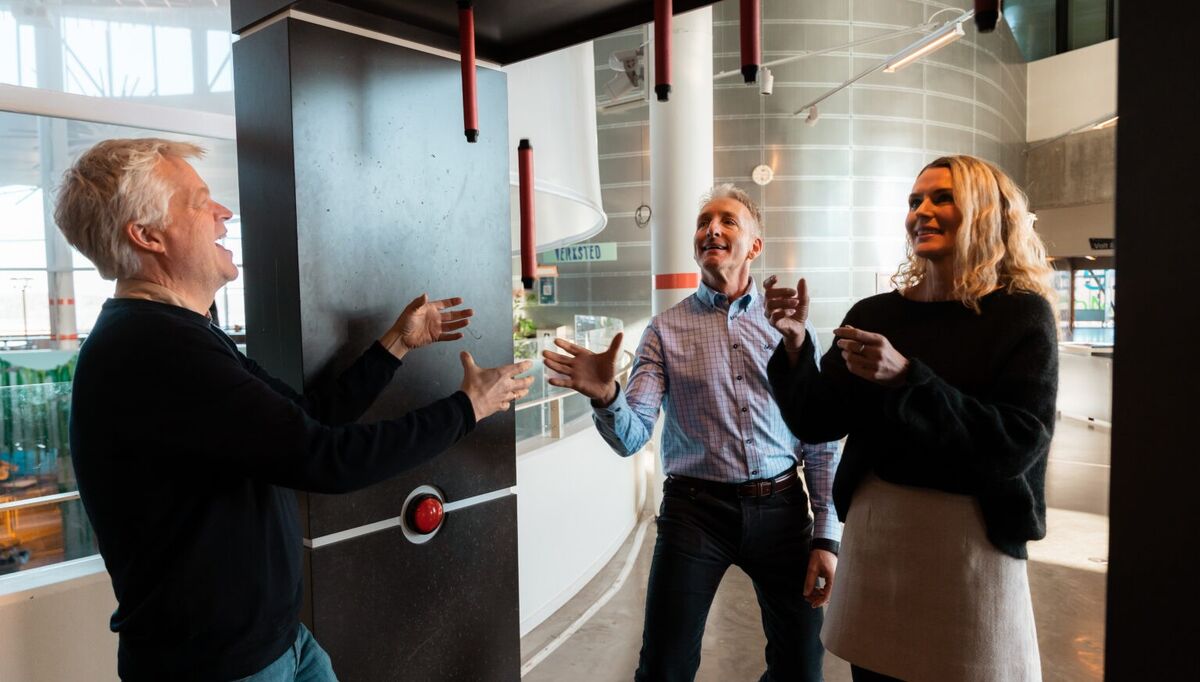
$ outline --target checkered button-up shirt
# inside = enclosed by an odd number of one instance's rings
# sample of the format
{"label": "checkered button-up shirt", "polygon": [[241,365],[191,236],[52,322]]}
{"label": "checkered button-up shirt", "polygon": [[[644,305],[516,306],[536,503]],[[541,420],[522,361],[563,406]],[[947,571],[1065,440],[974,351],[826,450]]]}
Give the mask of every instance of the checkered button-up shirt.
{"label": "checkered button-up shirt", "polygon": [[[842,532],[832,502],[831,485],[840,455],[838,443],[806,444],[792,436],[770,391],[765,366],[782,337],[765,318],[763,298],[752,280],[748,293],[727,304],[727,297],[701,283],[696,293],[652,319],[640,341],[629,382],[608,407],[595,407],[593,418],[601,435],[619,455],[628,456],[640,450],[650,438],[660,407],[666,412],[661,446],[664,469],[669,474],[730,483],[775,477],[798,464],[803,467],[815,520],[814,537],[838,543]],[[814,328],[808,327],[818,363],[821,353]]]}

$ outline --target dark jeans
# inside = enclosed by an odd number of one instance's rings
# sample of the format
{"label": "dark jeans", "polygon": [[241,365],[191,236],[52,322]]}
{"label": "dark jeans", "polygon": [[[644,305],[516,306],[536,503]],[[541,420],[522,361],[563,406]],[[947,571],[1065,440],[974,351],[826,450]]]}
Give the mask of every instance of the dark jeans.
{"label": "dark jeans", "polygon": [[693,681],[700,662],[702,637],[708,612],[723,575],[730,565],[737,565],[752,579],[760,605],[767,644],[765,652],[767,668],[760,682],[822,681],[823,647],[819,640],[823,610],[811,608],[802,596],[812,532],[807,495],[800,484],[769,497],[739,498],[734,495],[717,495],[668,478],[657,522],[658,532],[650,574],[640,663],[634,678],[639,682]]}

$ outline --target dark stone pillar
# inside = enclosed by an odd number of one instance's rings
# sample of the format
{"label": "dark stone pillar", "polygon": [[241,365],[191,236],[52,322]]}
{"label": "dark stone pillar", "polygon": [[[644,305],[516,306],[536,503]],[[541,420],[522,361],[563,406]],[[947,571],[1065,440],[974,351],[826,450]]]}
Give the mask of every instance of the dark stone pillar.
{"label": "dark stone pillar", "polygon": [[1106,680],[1200,680],[1200,607],[1197,488],[1200,483],[1200,449],[1196,427],[1200,403],[1200,369],[1195,350],[1200,314],[1192,287],[1200,243],[1196,206],[1200,136],[1195,113],[1200,110],[1200,79],[1195,75],[1197,31],[1188,8],[1172,3],[1121,3],[1117,148],[1116,265],[1120,284],[1117,300],[1119,313],[1115,347],[1106,672]]}
{"label": "dark stone pillar", "polygon": [[[508,155],[505,78],[501,72],[479,69],[479,107],[487,126],[478,144],[467,144],[462,133],[459,66],[456,60],[293,19],[284,19],[246,36],[234,46],[249,355],[297,388],[340,371],[388,327],[408,301],[425,291],[434,299],[460,294],[477,313],[464,340],[414,351],[364,421],[383,420],[456,391],[462,379],[458,351],[469,349],[483,366],[512,362]],[[341,680],[517,680],[519,660],[515,495],[449,512],[440,531],[428,544],[411,544],[396,526],[307,551],[306,621],[331,656]],[[391,481],[346,496],[297,494],[308,540],[396,518],[407,495],[421,484],[437,486],[451,502],[515,486],[514,422],[512,412],[493,416],[447,453]]]}

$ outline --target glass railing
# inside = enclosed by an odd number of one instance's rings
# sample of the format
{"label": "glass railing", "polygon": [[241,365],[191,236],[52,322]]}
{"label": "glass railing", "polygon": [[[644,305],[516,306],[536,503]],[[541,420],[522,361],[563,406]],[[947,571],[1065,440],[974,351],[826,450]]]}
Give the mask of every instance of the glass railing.
{"label": "glass railing", "polygon": [[[574,391],[552,386],[548,381],[555,373],[544,366],[541,354],[544,349],[560,350],[553,344],[552,336],[536,339],[514,340],[514,357],[519,360],[528,359],[534,364],[529,374],[535,378],[529,394],[517,402],[516,409],[516,439],[518,443],[533,438],[560,438],[564,435],[564,426],[591,413],[590,399]],[[595,352],[607,349],[616,333],[622,331],[623,323],[619,319],[600,316],[575,315],[573,342]],[[633,355],[624,351],[618,362],[618,380],[624,383],[628,375]]]}
{"label": "glass railing", "polygon": [[[71,381],[34,382],[46,377],[69,378],[73,363],[48,371],[23,370],[4,363],[0,380],[11,385],[0,385],[0,575],[94,555],[98,551],[95,537],[81,504],[71,460],[68,432],[71,397]],[[552,346],[553,338],[514,341],[514,356],[534,362],[532,391],[516,405],[516,442],[539,437],[559,438],[565,435],[563,426],[591,414],[589,399],[573,391],[552,386],[541,356],[541,349]],[[620,320],[593,316],[576,316],[574,342],[595,351],[606,349],[622,326]],[[618,362],[618,381],[626,381],[633,356],[625,351]]]}
{"label": "glass railing", "polygon": [[0,386],[0,575],[91,555],[97,552],[95,538],[80,502],[71,462],[67,428],[72,385],[68,382]]}

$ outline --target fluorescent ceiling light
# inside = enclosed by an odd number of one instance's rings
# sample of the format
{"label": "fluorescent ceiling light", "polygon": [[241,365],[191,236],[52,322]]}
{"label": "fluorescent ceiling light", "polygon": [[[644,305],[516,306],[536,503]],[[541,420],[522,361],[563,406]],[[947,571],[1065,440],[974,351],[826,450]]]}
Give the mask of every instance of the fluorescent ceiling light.
{"label": "fluorescent ceiling light", "polygon": [[952,20],[930,35],[914,44],[887,62],[883,69],[885,73],[895,73],[915,61],[940,49],[964,36],[961,20]]}
{"label": "fluorescent ceiling light", "polygon": [[809,111],[805,122],[812,126],[817,120],[816,106],[835,94],[868,76],[882,70],[892,72],[956,40],[964,34],[962,24],[974,16],[974,10],[961,11],[955,8],[947,8],[934,13],[929,22],[910,29],[904,29],[903,33],[927,30],[932,27],[934,17],[946,11],[958,11],[959,15],[943,25],[929,35],[916,41],[897,52],[884,61],[867,68],[794,111],[792,116],[799,116],[802,112]]}
{"label": "fluorescent ceiling light", "polygon": [[1114,115],[1106,120],[1099,122],[1092,126],[1092,130],[1098,130],[1107,128],[1112,127],[1116,125],[1118,121],[1118,116]]}

